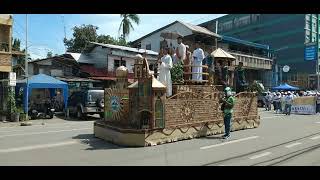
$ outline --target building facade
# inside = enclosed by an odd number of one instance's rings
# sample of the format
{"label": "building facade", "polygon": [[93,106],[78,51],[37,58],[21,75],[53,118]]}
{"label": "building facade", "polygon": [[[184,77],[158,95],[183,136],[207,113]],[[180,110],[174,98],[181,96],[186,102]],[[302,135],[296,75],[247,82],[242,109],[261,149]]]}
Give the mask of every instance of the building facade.
{"label": "building facade", "polygon": [[8,82],[9,74],[12,70],[11,66],[12,52],[12,28],[13,20],[12,15],[8,14],[1,14],[0,17],[0,106],[1,104],[0,110],[6,110],[6,103],[8,92]]}
{"label": "building facade", "polygon": [[[309,74],[315,74],[319,71],[318,54],[315,60],[307,61],[305,59],[305,50],[306,44],[312,43],[316,45],[317,53],[319,50],[319,14],[230,14],[201,24],[200,25],[214,32],[216,28],[216,21],[218,21],[218,33],[222,35],[230,36],[241,39],[263,44],[268,44],[274,51],[276,65],[274,69],[274,73],[277,78],[278,83],[285,82],[295,85],[308,88],[309,84],[308,79]],[[291,69],[286,73],[282,71],[282,66],[288,65]]]}

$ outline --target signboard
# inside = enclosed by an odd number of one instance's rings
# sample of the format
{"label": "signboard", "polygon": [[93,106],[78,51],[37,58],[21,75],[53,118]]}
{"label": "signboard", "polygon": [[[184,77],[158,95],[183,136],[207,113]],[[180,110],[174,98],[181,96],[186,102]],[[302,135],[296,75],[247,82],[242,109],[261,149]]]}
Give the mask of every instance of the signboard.
{"label": "signboard", "polygon": [[315,45],[309,45],[311,46],[306,46],[305,49],[305,60],[308,61],[312,61],[317,60],[317,46]]}
{"label": "signboard", "polygon": [[16,86],[16,73],[14,72],[10,72],[9,75],[9,86]]}
{"label": "signboard", "polygon": [[290,68],[288,65],[285,65],[283,68],[283,72],[289,72]]}
{"label": "signboard", "polygon": [[298,98],[294,98],[293,103],[291,109],[291,113],[296,114],[316,114],[316,97],[296,97]]}

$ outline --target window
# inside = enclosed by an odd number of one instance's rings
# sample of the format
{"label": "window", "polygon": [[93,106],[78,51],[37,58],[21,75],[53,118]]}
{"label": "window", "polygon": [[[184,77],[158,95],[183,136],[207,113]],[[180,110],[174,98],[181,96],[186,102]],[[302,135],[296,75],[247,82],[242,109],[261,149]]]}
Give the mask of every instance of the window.
{"label": "window", "polygon": [[147,50],[151,50],[151,44],[147,44],[146,47]]}
{"label": "window", "polygon": [[126,68],[126,61],[124,60],[114,60],[114,69],[115,69],[121,66],[125,66]]}
{"label": "window", "polygon": [[305,29],[310,29],[310,21],[308,20],[306,20]]}

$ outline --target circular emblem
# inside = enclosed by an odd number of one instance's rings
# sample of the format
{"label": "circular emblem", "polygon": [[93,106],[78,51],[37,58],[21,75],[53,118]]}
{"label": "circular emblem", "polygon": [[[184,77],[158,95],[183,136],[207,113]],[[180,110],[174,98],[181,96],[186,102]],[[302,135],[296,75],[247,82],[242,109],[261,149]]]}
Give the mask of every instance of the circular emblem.
{"label": "circular emblem", "polygon": [[283,66],[283,72],[289,72],[290,68],[288,65],[284,65],[286,66]]}

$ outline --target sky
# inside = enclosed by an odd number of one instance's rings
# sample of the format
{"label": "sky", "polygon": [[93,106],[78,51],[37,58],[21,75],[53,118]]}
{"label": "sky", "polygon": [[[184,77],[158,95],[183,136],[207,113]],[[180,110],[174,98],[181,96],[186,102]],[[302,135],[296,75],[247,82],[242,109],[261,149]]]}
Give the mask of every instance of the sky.
{"label": "sky", "polygon": [[[118,31],[121,20],[120,14],[42,14],[28,14],[27,18],[28,20],[28,51],[32,59],[42,58],[46,57],[47,52],[50,51],[54,54],[61,54],[65,52],[65,48],[63,43],[64,33],[64,26],[66,31],[66,38],[68,39],[72,38],[72,28],[75,26],[79,26],[83,24],[91,24],[99,27],[97,33],[111,36],[117,38],[119,34]],[[138,14],[140,18],[140,25],[133,25],[134,29],[129,35],[128,41],[133,41],[151,32],[177,20],[190,23],[197,25],[224,15],[225,14]],[[25,49],[26,33],[26,14],[13,14],[14,21],[13,26],[13,37],[21,39],[21,48]]]}

